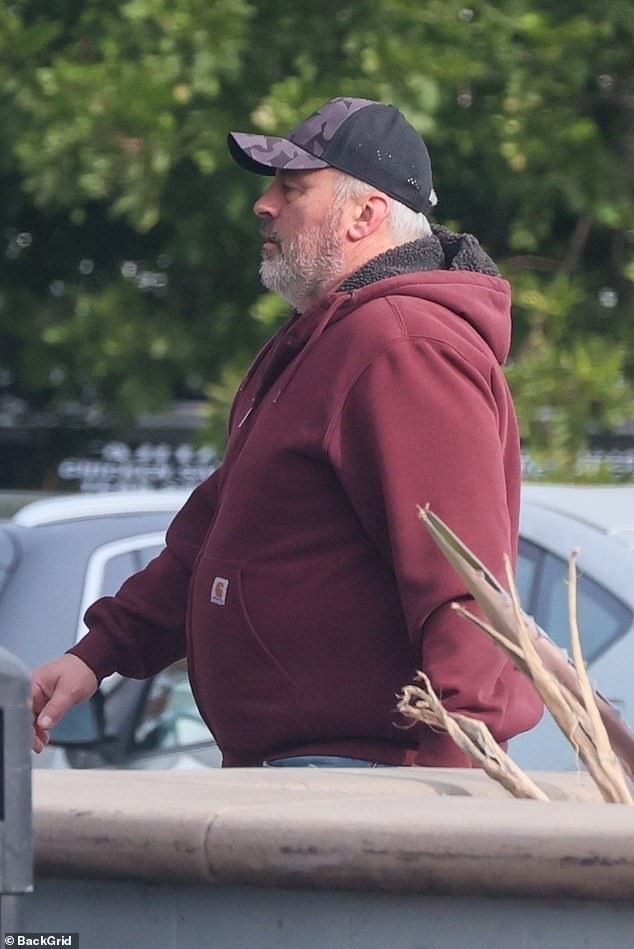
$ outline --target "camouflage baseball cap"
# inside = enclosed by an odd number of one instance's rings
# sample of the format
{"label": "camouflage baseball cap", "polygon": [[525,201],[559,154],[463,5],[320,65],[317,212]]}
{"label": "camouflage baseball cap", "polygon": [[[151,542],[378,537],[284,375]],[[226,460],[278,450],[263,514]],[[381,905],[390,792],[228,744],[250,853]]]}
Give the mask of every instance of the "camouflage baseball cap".
{"label": "camouflage baseball cap", "polygon": [[428,213],[438,202],[433,188],[431,163],[426,145],[421,137],[395,106],[359,98],[339,97],[328,102],[294,129],[286,138],[266,135],[231,132],[228,136],[228,146],[234,160],[249,171],[265,175],[273,175],[279,170],[311,170],[334,167],[379,189],[417,212]]}

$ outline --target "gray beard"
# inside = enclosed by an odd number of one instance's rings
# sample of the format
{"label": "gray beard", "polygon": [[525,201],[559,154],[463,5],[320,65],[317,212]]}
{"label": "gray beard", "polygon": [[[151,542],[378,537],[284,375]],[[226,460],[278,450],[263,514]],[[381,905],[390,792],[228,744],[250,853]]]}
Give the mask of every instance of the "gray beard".
{"label": "gray beard", "polygon": [[260,267],[260,276],[262,284],[285,299],[299,312],[303,312],[344,274],[344,266],[342,242],[337,232],[341,216],[339,209],[334,209],[321,226],[301,233],[284,244],[274,232],[270,235],[277,239],[277,253],[271,258],[263,258]]}

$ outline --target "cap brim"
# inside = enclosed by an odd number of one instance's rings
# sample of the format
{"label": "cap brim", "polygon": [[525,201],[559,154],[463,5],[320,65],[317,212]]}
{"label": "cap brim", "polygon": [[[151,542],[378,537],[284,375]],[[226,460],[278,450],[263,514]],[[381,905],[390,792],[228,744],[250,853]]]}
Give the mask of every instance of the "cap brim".
{"label": "cap brim", "polygon": [[279,170],[314,170],[328,167],[327,163],[315,157],[288,139],[271,136],[232,132],[227,135],[228,148],[235,162],[247,170],[262,175],[273,175]]}

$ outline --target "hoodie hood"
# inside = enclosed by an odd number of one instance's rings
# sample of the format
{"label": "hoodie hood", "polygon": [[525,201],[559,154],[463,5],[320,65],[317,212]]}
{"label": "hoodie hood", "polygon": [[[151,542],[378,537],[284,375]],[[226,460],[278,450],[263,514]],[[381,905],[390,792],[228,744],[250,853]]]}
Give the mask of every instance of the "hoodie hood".
{"label": "hoodie hood", "polygon": [[[338,293],[348,292],[353,306],[368,302],[377,296],[404,295],[424,299],[448,309],[473,327],[493,352],[498,363],[503,365],[508,355],[511,339],[511,292],[509,283],[499,276],[498,268],[473,235],[455,233],[442,226],[432,225],[432,235],[391,249],[371,260],[345,280],[339,288]],[[348,307],[343,306],[333,318],[343,316]]]}
{"label": "hoodie hood", "polygon": [[459,234],[439,225],[432,225],[432,235],[393,248],[374,258],[346,279],[339,288],[342,291],[358,289],[383,278],[415,272],[441,270],[477,272],[491,276],[499,276],[499,270],[493,261],[483,249],[476,238],[470,234]]}
{"label": "hoodie hood", "polygon": [[473,235],[455,233],[440,225],[432,225],[432,235],[391,249],[372,259],[344,280],[338,288],[305,312],[295,314],[262,351],[256,359],[242,385],[244,389],[262,362],[264,368],[257,391],[252,400],[253,407],[274,384],[285,368],[292,363],[293,368],[274,398],[279,398],[310,349],[329,326],[344,318],[352,310],[377,298],[400,295],[424,299],[449,311],[469,324],[490,348],[499,364],[504,364],[509,352],[511,336],[511,296],[509,283],[500,277],[498,269]]}

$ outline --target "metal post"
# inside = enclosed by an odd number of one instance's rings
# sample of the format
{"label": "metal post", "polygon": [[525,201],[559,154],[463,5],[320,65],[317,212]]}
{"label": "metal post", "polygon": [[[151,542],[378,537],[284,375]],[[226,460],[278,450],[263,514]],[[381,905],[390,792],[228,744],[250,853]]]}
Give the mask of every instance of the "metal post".
{"label": "metal post", "polygon": [[31,750],[30,676],[26,667],[12,654],[0,646],[0,934],[18,930],[18,908],[16,896],[33,891],[33,852],[31,786]]}

